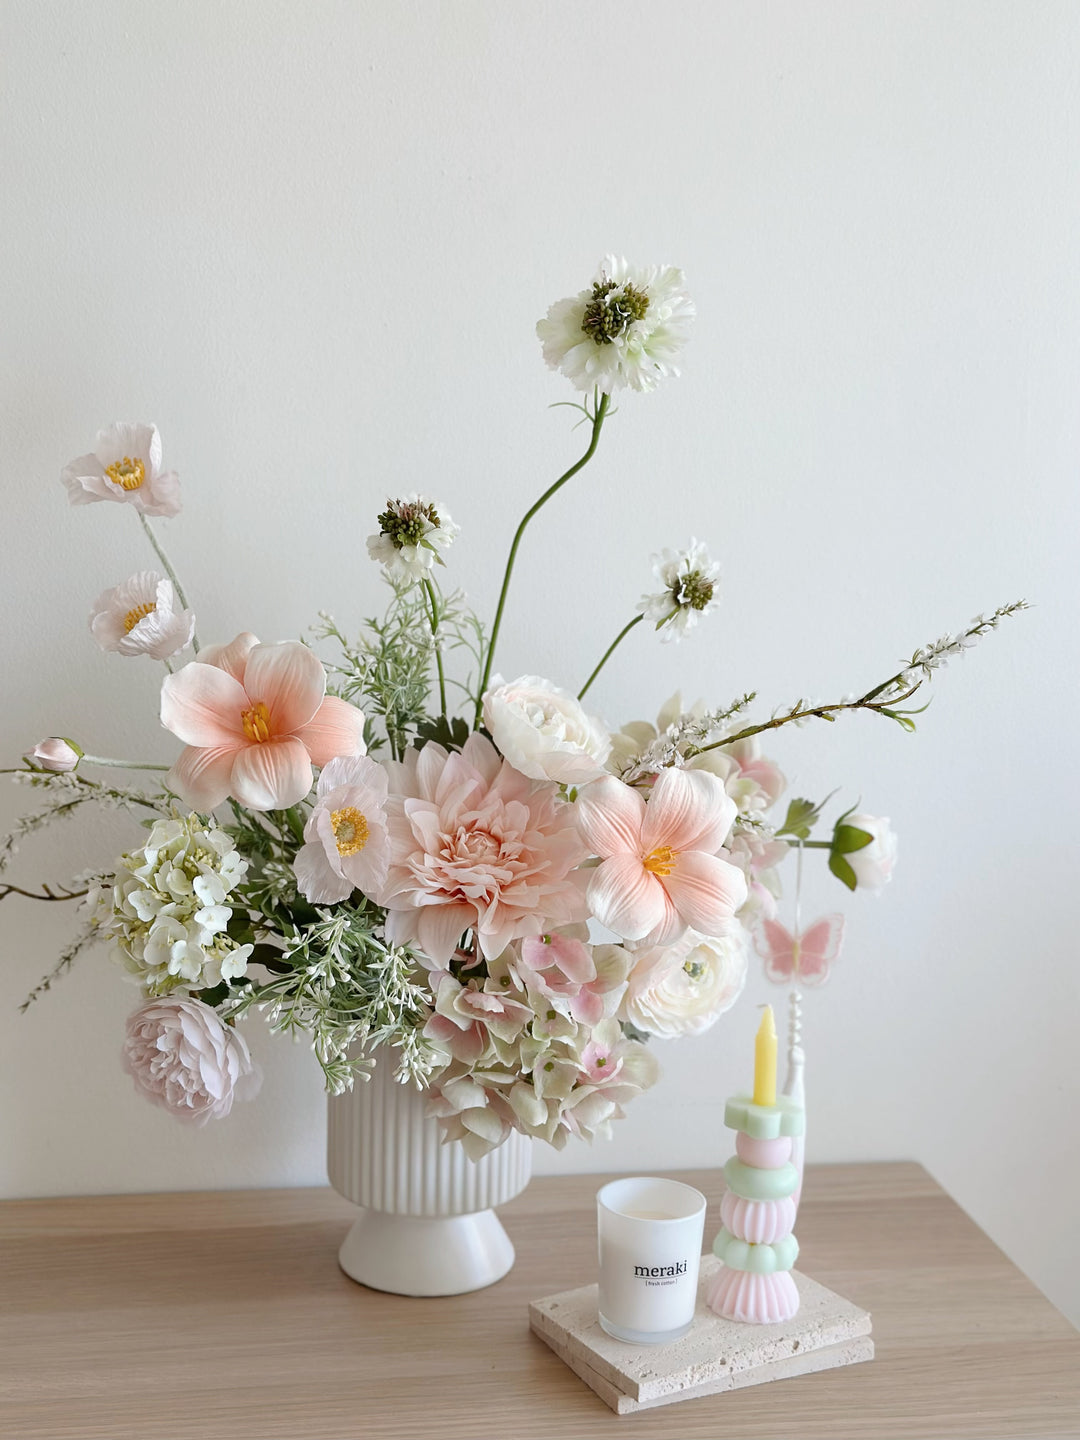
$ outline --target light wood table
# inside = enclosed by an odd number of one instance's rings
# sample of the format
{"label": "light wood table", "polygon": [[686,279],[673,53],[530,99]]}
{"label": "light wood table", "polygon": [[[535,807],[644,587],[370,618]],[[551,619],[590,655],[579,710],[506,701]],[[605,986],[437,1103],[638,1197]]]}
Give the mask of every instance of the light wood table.
{"label": "light wood table", "polygon": [[[450,1299],[420,1300],[377,1294],[351,1283],[336,1267],[336,1250],[350,1221],[351,1208],[330,1190],[253,1191],[6,1202],[0,1206],[0,1435],[16,1440],[340,1440],[398,1437],[402,1440],[577,1440],[592,1436],[763,1437],[1056,1437],[1080,1437],[1080,1336],[917,1165],[811,1166],[798,1219],[804,1270],[873,1313],[876,1361],[617,1418],[527,1329],[528,1300],[586,1282],[595,1274],[595,1177],[542,1178],[501,1212],[520,1257],[509,1277],[486,1291]],[[709,1231],[718,1223],[719,1171],[679,1174],[709,1195]]]}

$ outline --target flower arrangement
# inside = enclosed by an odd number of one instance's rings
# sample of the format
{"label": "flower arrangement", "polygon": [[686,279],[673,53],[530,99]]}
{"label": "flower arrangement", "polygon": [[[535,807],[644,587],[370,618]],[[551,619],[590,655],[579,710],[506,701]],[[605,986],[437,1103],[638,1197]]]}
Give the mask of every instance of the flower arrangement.
{"label": "flower arrangement", "polygon": [[[617,646],[646,619],[662,641],[680,641],[719,605],[719,571],[701,542],[654,557],[655,584],[576,694],[534,674],[506,681],[493,668],[516,557],[530,519],[593,458],[618,390],[648,391],[677,373],[694,310],[680,270],[667,266],[640,269],[609,256],[587,288],[553,306],[537,328],[546,361],[573,382],[590,439],[583,455],[529,509],[515,531],[490,629],[443,580],[458,527],[440,502],[416,493],[387,499],[367,548],[389,588],[386,609],[351,638],[326,614],[305,639],[265,645],[251,633],[203,646],[183,588],[151,522],[181,513],[179,477],[163,468],[162,440],[153,425],[114,425],[62,473],[73,506],[107,501],[133,509],[163,571],[143,570],[97,597],[89,629],[102,650],[164,663],[159,720],[182,746],[170,768],[88,755],[71,737],[42,740],[13,774],[45,797],[0,843],[1,871],[23,837],[90,804],[119,807],[142,819],[144,832],[116,862],[65,887],[0,885],[0,896],[83,901],[85,923],[23,1007],[46,991],[92,941],[106,941],[143,998],[127,1027],[124,1064],[146,1096],[196,1124],[220,1117],[257,1088],[258,1074],[237,1023],[254,1010],[275,1030],[306,1035],[333,1094],[350,1087],[382,1048],[400,1080],[423,1088],[446,1136],[477,1158],[518,1130],[556,1145],[601,1134],[659,1074],[650,1039],[702,1034],[739,998],[754,942],[772,979],[816,978],[799,945],[776,921],[780,867],[792,849],[818,849],[847,888],[879,889],[891,876],[897,845],[887,820],[848,809],[823,839],[813,838],[825,804],[794,797],[780,813],[786,780],[760,741],[780,727],[862,711],[914,730],[912,699],[939,668],[1020,607],[1017,601],[918,651],[895,673],[856,697],[820,704],[802,700],[751,723],[752,691],[717,709],[668,701],[655,721],[610,727],[582,703]],[[86,774],[117,767],[167,774],[142,790]],[[828,925],[804,953],[821,967],[837,927]]]}

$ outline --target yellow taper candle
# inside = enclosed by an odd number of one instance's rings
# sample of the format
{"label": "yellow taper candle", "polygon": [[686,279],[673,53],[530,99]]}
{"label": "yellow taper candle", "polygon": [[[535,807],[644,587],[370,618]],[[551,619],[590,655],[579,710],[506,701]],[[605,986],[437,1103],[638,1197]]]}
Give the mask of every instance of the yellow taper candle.
{"label": "yellow taper candle", "polygon": [[760,1106],[775,1106],[776,1099],[777,1036],[772,1005],[766,1005],[756,1037],[755,1048],[755,1069],[753,1099],[754,1104]]}

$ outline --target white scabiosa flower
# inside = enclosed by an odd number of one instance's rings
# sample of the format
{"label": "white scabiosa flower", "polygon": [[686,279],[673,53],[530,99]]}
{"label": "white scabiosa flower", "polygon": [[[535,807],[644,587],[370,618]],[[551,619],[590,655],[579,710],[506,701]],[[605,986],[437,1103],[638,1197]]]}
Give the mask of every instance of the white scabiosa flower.
{"label": "white scabiosa flower", "polygon": [[182,819],[158,820],[151,830],[145,845],[119,858],[111,886],[98,890],[90,916],[100,932],[115,938],[119,962],[155,997],[180,988],[201,989],[244,976],[253,946],[239,945],[226,931],[233,913],[228,898],[245,876],[248,864],[224,830],[194,814]]}
{"label": "white scabiosa flower", "polygon": [[162,470],[162,441],[156,426],[118,422],[98,433],[94,452],[77,458],[64,467],[61,478],[67,488],[71,504],[79,505],[103,501],[128,503],[147,516],[173,517],[180,512],[179,481],[176,472]]}
{"label": "white scabiosa flower", "polygon": [[662,631],[664,640],[679,640],[705,615],[718,606],[719,567],[711,559],[705,546],[693,539],[685,551],[666,550],[652,558],[654,574],[662,589],[642,597],[637,608]]}
{"label": "white scabiosa flower", "polygon": [[172,582],[153,571],[143,571],[131,577],[120,585],[101,594],[95,601],[89,624],[95,639],[102,649],[128,656],[145,655],[164,660],[190,645],[195,627],[195,615],[180,605]]}
{"label": "white scabiosa flower", "polygon": [[460,530],[444,507],[421,495],[414,493],[402,498],[388,500],[384,512],[378,516],[379,533],[368,538],[367,546],[370,557],[384,565],[391,579],[401,582],[413,582],[423,579],[436,563],[442,564],[441,552],[448,548]]}
{"label": "white scabiosa flower", "polygon": [[622,258],[606,256],[592,285],[575,296],[556,302],[536,327],[547,365],[564,373],[578,390],[611,393],[622,388],[651,391],[662,378],[679,375],[678,363],[696,309],[686,293],[684,273],[674,266],[634,267]]}

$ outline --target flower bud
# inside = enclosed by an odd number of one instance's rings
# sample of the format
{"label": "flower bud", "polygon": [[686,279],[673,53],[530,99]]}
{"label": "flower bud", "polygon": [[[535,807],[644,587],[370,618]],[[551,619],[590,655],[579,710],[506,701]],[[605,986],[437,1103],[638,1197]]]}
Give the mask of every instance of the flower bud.
{"label": "flower bud", "polygon": [[61,737],[52,737],[39,742],[27,758],[35,768],[49,772],[62,773],[74,771],[85,752],[71,740]]}

